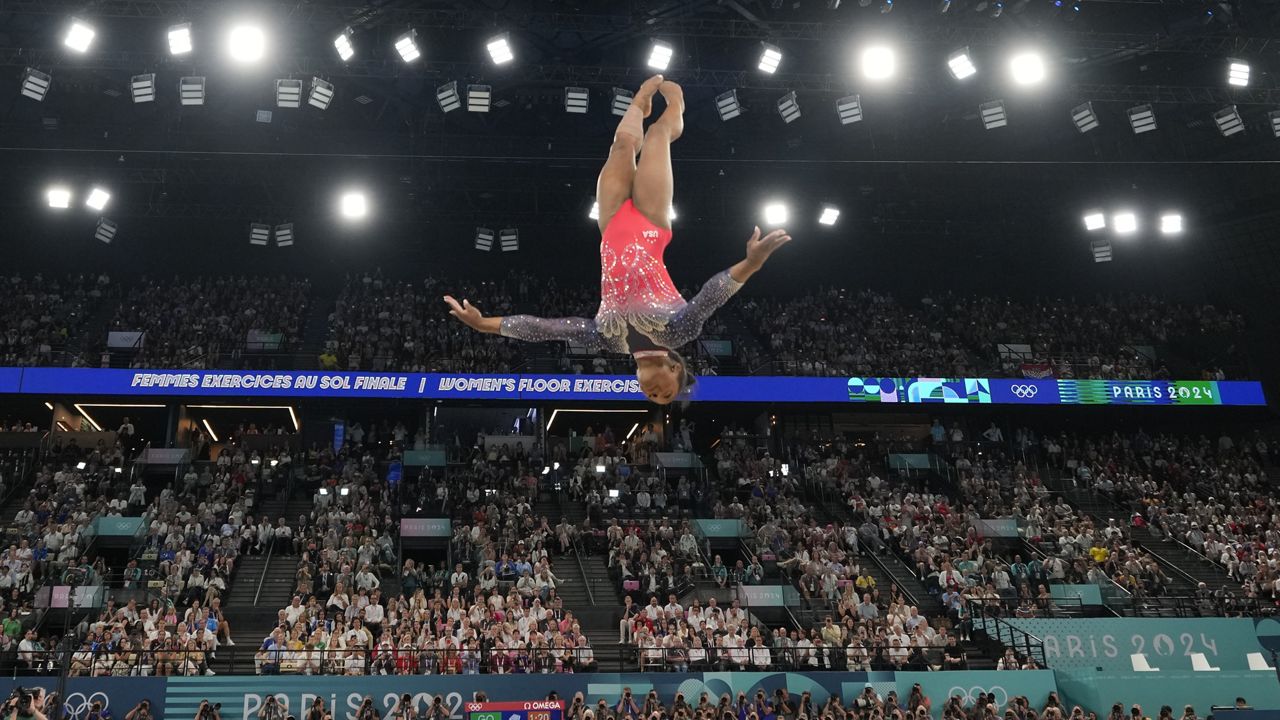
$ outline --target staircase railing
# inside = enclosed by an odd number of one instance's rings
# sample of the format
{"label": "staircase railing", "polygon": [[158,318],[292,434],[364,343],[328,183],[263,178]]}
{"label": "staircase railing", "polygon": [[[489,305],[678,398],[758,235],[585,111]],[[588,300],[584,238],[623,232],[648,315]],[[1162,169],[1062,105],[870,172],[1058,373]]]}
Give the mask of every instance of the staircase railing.
{"label": "staircase railing", "polygon": [[975,630],[980,630],[993,640],[1006,647],[1010,647],[1028,657],[1034,658],[1041,667],[1047,667],[1044,645],[1044,641],[1035,635],[1018,628],[1003,618],[988,612],[987,607],[980,602],[970,601],[967,605],[970,620]]}

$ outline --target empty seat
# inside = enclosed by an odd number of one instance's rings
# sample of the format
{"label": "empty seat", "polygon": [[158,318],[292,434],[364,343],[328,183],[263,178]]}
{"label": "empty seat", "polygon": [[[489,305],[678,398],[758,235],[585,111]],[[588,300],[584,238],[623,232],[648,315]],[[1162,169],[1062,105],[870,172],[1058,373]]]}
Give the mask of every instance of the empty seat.
{"label": "empty seat", "polygon": [[1131,654],[1131,662],[1133,670],[1137,672],[1158,672],[1160,668],[1151,667],[1145,654],[1139,653]]}
{"label": "empty seat", "polygon": [[1274,672],[1276,668],[1268,664],[1262,652],[1250,652],[1247,656],[1250,671],[1267,671]]}
{"label": "empty seat", "polygon": [[1219,672],[1221,668],[1211,666],[1205,654],[1203,653],[1192,653],[1190,656],[1191,658],[1193,670],[1199,672]]}

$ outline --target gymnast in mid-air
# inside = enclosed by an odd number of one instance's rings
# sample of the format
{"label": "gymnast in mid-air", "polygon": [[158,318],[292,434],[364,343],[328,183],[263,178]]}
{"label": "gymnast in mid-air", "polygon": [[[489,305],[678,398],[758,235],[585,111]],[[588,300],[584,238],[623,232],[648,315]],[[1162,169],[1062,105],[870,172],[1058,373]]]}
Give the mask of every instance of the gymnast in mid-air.
{"label": "gymnast in mid-air", "polygon": [[[643,83],[619,124],[607,160],[598,178],[597,195],[601,239],[601,302],[595,318],[541,318],[524,315],[486,316],[467,300],[444,296],[452,315],[475,330],[527,341],[561,340],[591,348],[631,354],[636,362],[638,383],[648,399],[662,405],[689,398],[693,378],[677,348],[697,338],[709,316],[730,299],[776,250],[791,240],[785,230],[778,229],[762,237],[758,226],[747,243],[745,258],[709,279],[694,298],[687,303],[673,284],[662,257],[672,237],[670,217],[674,188],[670,145],[682,135],[684,104],[682,88],[658,74]],[[661,116],[645,132],[644,120],[651,114],[655,93],[663,96],[666,106]]]}

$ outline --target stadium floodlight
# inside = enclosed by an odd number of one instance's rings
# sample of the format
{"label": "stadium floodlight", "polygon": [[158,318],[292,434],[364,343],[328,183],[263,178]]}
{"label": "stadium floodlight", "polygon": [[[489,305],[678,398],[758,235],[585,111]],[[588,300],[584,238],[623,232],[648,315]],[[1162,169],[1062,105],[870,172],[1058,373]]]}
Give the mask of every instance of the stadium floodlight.
{"label": "stadium floodlight", "polygon": [[351,28],[346,28],[343,32],[335,37],[334,44],[336,50],[340,58],[343,62],[347,62],[353,57],[355,53],[353,41],[353,34]]}
{"label": "stadium floodlight", "polygon": [[589,89],[580,87],[565,87],[564,101],[565,111],[572,114],[585,114],[588,112],[590,96]]}
{"label": "stadium floodlight", "polygon": [[110,201],[111,194],[103,188],[94,186],[85,201],[86,206],[94,210],[99,211],[103,210]]}
{"label": "stadium floodlight", "polygon": [[50,188],[45,192],[49,208],[62,209],[66,209],[70,207],[72,195],[71,191],[67,188],[62,186],[55,186]]}
{"label": "stadium floodlight", "polygon": [[589,219],[598,221],[600,216],[600,210],[598,200],[593,202],[588,215]]}
{"label": "stadium floodlight", "polygon": [[1138,223],[1136,214],[1131,211],[1123,211],[1114,215],[1112,219],[1112,224],[1114,229],[1117,234],[1126,235],[1135,233],[1138,228]]}
{"label": "stadium floodlight", "polygon": [[340,210],[343,217],[354,220],[363,218],[367,215],[368,209],[367,197],[362,193],[355,191],[351,191],[343,194],[340,200]]}
{"label": "stadium floodlight", "polygon": [[106,244],[110,244],[114,239],[118,231],[118,223],[106,218],[100,218],[95,229],[95,239]]}
{"label": "stadium floodlight", "polygon": [[277,247],[291,247],[294,243],[294,227],[293,223],[284,223],[276,226],[274,230],[275,239]]}
{"label": "stadium floodlight", "polygon": [[672,45],[664,41],[653,41],[650,51],[648,62],[648,67],[658,70],[666,70],[669,66],[674,54],[674,49]]}
{"label": "stadium floodlight", "polygon": [[505,64],[514,60],[514,54],[511,47],[509,33],[502,33],[502,34],[492,38],[487,42],[486,47],[494,64],[499,65]]}
{"label": "stadium floodlight", "polygon": [[24,70],[21,89],[21,94],[38,102],[43,101],[48,92],[51,85],[52,78],[50,74],[29,67]]}
{"label": "stadium floodlight", "polygon": [[963,80],[976,74],[977,71],[967,46],[951,54],[948,60],[948,69],[955,79],[959,80]]}
{"label": "stadium floodlight", "polygon": [[1083,134],[1099,127],[1099,121],[1091,102],[1086,102],[1073,108],[1071,112],[1072,120],[1078,131]]}
{"label": "stadium floodlight", "polygon": [[494,230],[487,228],[476,228],[475,243],[475,249],[486,253],[492,249],[494,238]]}
{"label": "stadium floodlight", "polygon": [[623,116],[630,107],[634,98],[634,93],[628,90],[616,87],[612,89],[611,110],[612,114],[619,116]]}
{"label": "stadium floodlight", "polygon": [[1111,262],[1113,258],[1113,251],[1110,241],[1105,239],[1094,239],[1090,244],[1095,263]]}
{"label": "stadium floodlight", "polygon": [[265,54],[266,48],[266,35],[260,26],[244,24],[233,27],[228,36],[228,51],[232,60],[241,63],[252,63],[261,60]]}
{"label": "stadium floodlight", "polygon": [[193,49],[192,30],[192,25],[189,23],[183,23],[169,27],[167,36],[169,48],[171,55],[182,55],[190,53]]}
{"label": "stadium floodlight", "polygon": [[295,79],[278,79],[276,82],[276,96],[277,106],[283,108],[298,108],[301,106],[303,85],[301,80]]}
{"label": "stadium floodlight", "polygon": [[1002,100],[994,100],[980,105],[979,108],[981,119],[985,129],[990,130],[1007,126],[1008,122],[1005,106]]}
{"label": "stadium floodlight", "polygon": [[1088,231],[1094,231],[1102,229],[1106,227],[1106,219],[1104,213],[1099,210],[1094,210],[1086,213],[1083,218],[1084,225]]}
{"label": "stadium floodlight", "polygon": [[326,110],[330,105],[335,93],[335,86],[331,83],[324,80],[318,77],[313,77],[308,102],[308,104],[321,110]]}
{"label": "stadium floodlight", "polygon": [[492,87],[488,85],[471,84],[467,86],[467,108],[469,112],[477,112],[486,113],[490,111],[492,99]]}
{"label": "stadium floodlight", "polygon": [[759,70],[768,74],[774,74],[779,67],[783,56],[780,48],[774,45],[767,43],[762,43],[762,50],[758,65]]}
{"label": "stadium floodlight", "polygon": [[70,25],[64,37],[64,45],[77,53],[85,53],[93,42],[96,32],[88,23],[78,18],[72,17]]}
{"label": "stadium floodlight", "polygon": [[1179,213],[1169,212],[1161,215],[1160,222],[1160,233],[1166,235],[1174,235],[1183,233],[1183,216]]}
{"label": "stadium floodlight", "polygon": [[860,95],[853,95],[841,98],[836,101],[836,107],[839,118],[842,125],[846,125],[859,122],[863,119],[863,112],[860,101]]}
{"label": "stadium floodlight", "polygon": [[397,38],[394,46],[404,62],[408,63],[416,60],[421,56],[421,52],[417,43],[417,31],[412,29]]}
{"label": "stadium floodlight", "polygon": [[269,225],[262,223],[251,223],[250,228],[250,237],[249,241],[251,245],[258,246],[266,246],[269,240],[271,229]]}
{"label": "stadium floodlight", "polygon": [[437,88],[436,94],[438,103],[442,111],[446,113],[451,112],[460,108],[462,104],[461,98],[458,92],[458,86],[457,81],[452,81]]}
{"label": "stadium floodlight", "polygon": [[204,104],[206,91],[206,79],[202,76],[181,77],[179,88],[180,104],[186,106],[199,106]]}
{"label": "stadium floodlight", "polygon": [[508,228],[500,231],[499,236],[502,252],[513,252],[519,250],[518,230],[514,228]]}
{"label": "stadium floodlight", "polygon": [[256,122],[264,124],[270,124],[273,118],[273,112],[269,110],[257,110],[255,117]]}
{"label": "stadium floodlight", "polygon": [[1046,75],[1046,69],[1043,57],[1038,52],[1021,52],[1011,57],[1009,64],[1012,79],[1016,84],[1025,86],[1038,84],[1044,80]]}
{"label": "stadium floodlight", "polygon": [[783,224],[787,222],[789,214],[787,206],[779,202],[772,202],[765,205],[763,209],[764,222],[768,225],[775,226]]}
{"label": "stadium floodlight", "polygon": [[669,208],[668,220],[673,221],[679,218],[675,207],[672,204]]}
{"label": "stadium floodlight", "polygon": [[742,114],[742,108],[735,89],[728,91],[717,96],[715,100],[716,105],[719,116],[722,121],[726,121],[738,117]]}
{"label": "stadium floodlight", "polygon": [[892,77],[896,71],[896,57],[892,48],[880,45],[865,48],[861,56],[861,67],[863,75],[866,79],[877,81],[883,81]]}
{"label": "stadium floodlight", "polygon": [[820,225],[829,226],[834,226],[838,221],[840,214],[840,210],[832,205],[824,205],[818,221]]}
{"label": "stadium floodlight", "polygon": [[1213,118],[1221,134],[1226,137],[1243,132],[1245,128],[1243,121],[1238,111],[1237,106],[1231,105],[1217,111],[1213,114]]}
{"label": "stadium floodlight", "polygon": [[1269,117],[1274,136],[1280,139],[1280,110],[1270,111],[1268,118]]}
{"label": "stadium floodlight", "polygon": [[1149,104],[1131,107],[1127,113],[1132,129],[1135,134],[1140,134],[1155,130],[1157,127],[1153,106]]}
{"label": "stadium floodlight", "polygon": [[1228,81],[1230,85],[1242,87],[1249,85],[1250,73],[1250,65],[1243,61],[1235,59],[1230,59],[1228,70]]}
{"label": "stadium floodlight", "polygon": [[154,102],[156,95],[156,88],[155,83],[156,75],[153,73],[136,75],[131,78],[130,86],[132,98],[135,104],[141,103]]}
{"label": "stadium floodlight", "polygon": [[777,102],[777,111],[787,125],[800,117],[801,113],[797,98],[797,94],[794,90],[779,98]]}

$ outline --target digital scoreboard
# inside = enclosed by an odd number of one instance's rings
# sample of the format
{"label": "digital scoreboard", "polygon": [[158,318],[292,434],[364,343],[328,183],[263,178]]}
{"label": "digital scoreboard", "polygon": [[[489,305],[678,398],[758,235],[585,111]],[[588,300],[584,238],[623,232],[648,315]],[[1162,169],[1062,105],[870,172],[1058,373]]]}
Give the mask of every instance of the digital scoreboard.
{"label": "digital scoreboard", "polygon": [[465,720],[563,720],[564,701],[516,701],[514,702],[471,702],[464,704]]}

